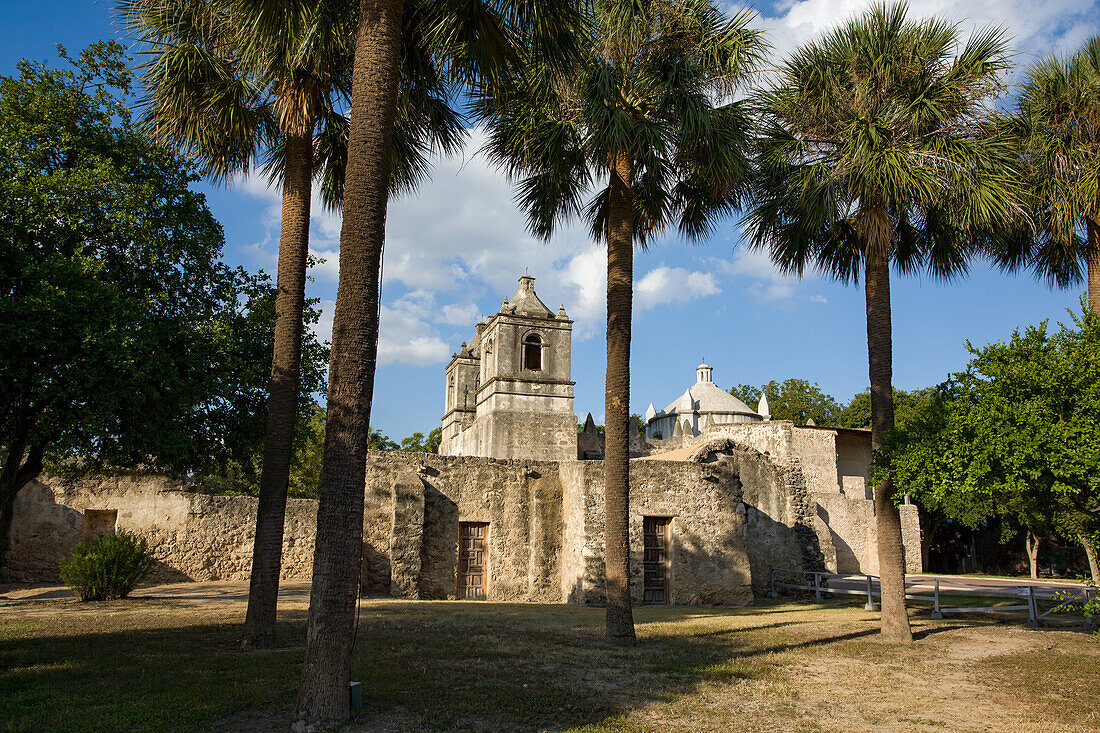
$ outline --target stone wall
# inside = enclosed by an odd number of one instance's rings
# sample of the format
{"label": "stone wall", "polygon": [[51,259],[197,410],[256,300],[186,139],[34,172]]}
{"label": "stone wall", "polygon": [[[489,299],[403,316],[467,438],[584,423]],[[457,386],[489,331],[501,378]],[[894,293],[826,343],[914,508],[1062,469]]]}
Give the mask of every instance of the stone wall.
{"label": "stone wall", "polygon": [[[632,599],[639,605],[642,601],[643,573],[643,521],[646,516],[671,517],[670,580],[669,585],[670,601],[675,604],[714,604],[743,605],[753,601],[751,567],[747,552],[748,536],[745,514],[738,511],[743,491],[736,475],[723,466],[706,469],[700,465],[682,462],[632,461],[630,465],[630,581]],[[569,480],[585,485],[583,548],[580,568],[573,568],[574,577],[562,579],[581,603],[603,603],[604,556],[603,462],[588,461],[570,467]]]}
{"label": "stone wall", "polygon": [[[368,458],[364,529],[364,587],[407,598],[452,598],[456,595],[459,522],[489,523],[487,596],[490,600],[589,603],[603,602],[603,463],[598,461],[539,462],[372,451]],[[752,448],[724,439],[702,445],[681,461],[642,459],[631,461],[631,583],[636,602],[642,601],[643,519],[648,516],[671,518],[671,602],[690,604],[740,604],[765,591],[770,567],[830,568],[876,572],[872,501],[810,491],[797,461],[779,462]],[[158,560],[154,580],[247,579],[250,570],[256,499],[207,495],[159,476],[120,474],[72,479],[50,477],[26,487],[17,500],[10,577],[23,581],[56,580],[58,562],[85,534],[85,511],[117,511],[116,528],[138,532],[148,539]],[[288,501],[282,577],[310,577],[317,503],[304,500]],[[901,508],[910,571],[919,569],[919,525],[915,506]]]}
{"label": "stone wall", "polygon": [[839,493],[840,489],[838,475],[837,446],[836,442],[837,432],[831,429],[797,426],[793,426],[791,430],[790,456],[797,457],[809,490],[815,493]]}
{"label": "stone wall", "polygon": [[919,508],[913,504],[902,504],[899,508],[905,558],[906,572],[918,574],[924,572],[922,551],[923,547],[919,515]]}
{"label": "stone wall", "polygon": [[[151,580],[241,580],[250,577],[257,499],[243,496],[216,496],[188,490],[183,484],[154,474],[120,473],[73,478],[44,476],[23,489],[17,496],[13,526],[13,545],[7,577],[22,582],[57,581],[59,563],[85,535],[85,511],[117,511],[116,529],[140,533],[150,544],[156,561]],[[311,577],[316,519],[316,501],[288,500],[282,569],[283,578],[307,578]]]}
{"label": "stone wall", "polygon": [[[840,573],[859,573],[875,575],[879,574],[877,547],[877,528],[873,499],[854,498],[844,495],[814,494],[819,516],[825,523],[835,550],[835,564],[829,565],[829,570]],[[912,504],[899,506],[907,573],[923,573],[923,564],[918,506]]]}
{"label": "stone wall", "polygon": [[834,550],[834,561],[826,566],[831,572],[878,574],[875,516],[872,500],[847,496],[843,494],[822,492],[813,494],[817,514],[824,526]]}
{"label": "stone wall", "polygon": [[[866,431],[810,426],[797,426],[788,421],[750,422],[709,426],[701,436],[680,436],[655,443],[653,458],[660,459],[662,451],[683,451],[723,439],[756,451],[780,469],[801,473],[810,516],[802,525],[813,527],[819,543],[820,558],[804,557],[807,568],[819,560],[831,572],[878,574],[875,518],[870,484],[871,456],[870,434]],[[903,538],[909,572],[920,572],[921,553],[918,509],[913,505],[902,512]],[[746,486],[764,486],[768,483],[755,478],[744,481]],[[764,514],[769,517],[784,516],[773,506]]]}
{"label": "stone wall", "polygon": [[490,600],[556,602],[562,601],[559,564],[561,556],[562,495],[557,463],[373,451],[368,456],[365,531],[365,583],[369,589],[412,598],[455,598],[457,589],[457,561],[460,522],[485,522],[489,523],[487,596]]}
{"label": "stone wall", "polygon": [[[598,461],[543,462],[393,453],[371,453],[368,462],[366,537],[366,584],[373,590],[406,597],[451,598],[456,596],[459,522],[488,522],[488,595],[489,600],[600,603],[603,598],[603,463]],[[799,472],[775,464],[758,452],[725,444],[700,462],[631,461],[631,584],[636,603],[643,599],[643,521],[646,516],[671,517],[671,602],[690,604],[743,604],[751,601],[754,585],[763,593],[770,566],[797,567],[806,562],[819,567],[823,554]]]}
{"label": "stone wall", "polygon": [[477,418],[466,432],[474,434],[477,448],[466,455],[494,457],[500,459],[561,461],[575,459],[577,452],[576,417],[571,410],[571,398],[569,410],[563,412],[560,408],[564,401],[558,398],[508,395],[496,395],[489,404],[480,406]]}
{"label": "stone wall", "polygon": [[[741,504],[734,510],[745,515],[747,531],[746,544],[754,590],[758,595],[766,592],[770,569],[774,567],[787,568],[825,569],[834,554],[828,532],[815,516],[814,505],[797,461],[783,463],[728,438],[718,438],[697,446],[686,459],[708,471],[713,465],[718,475],[726,473],[734,477],[742,487]],[[646,461],[661,460],[659,454]]]}
{"label": "stone wall", "polygon": [[837,471],[839,478],[841,492],[853,498],[872,498],[871,489],[871,476],[872,454],[870,437],[864,433],[852,431],[838,431],[836,437]]}

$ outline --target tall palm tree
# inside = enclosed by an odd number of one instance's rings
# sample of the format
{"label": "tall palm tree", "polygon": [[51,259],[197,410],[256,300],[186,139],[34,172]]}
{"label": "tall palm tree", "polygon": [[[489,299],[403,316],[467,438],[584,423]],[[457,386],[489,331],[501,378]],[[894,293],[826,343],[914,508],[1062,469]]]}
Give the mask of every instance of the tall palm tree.
{"label": "tall palm tree", "polygon": [[[198,158],[208,176],[221,183],[259,163],[272,182],[282,184],[282,216],[279,249],[273,358],[248,607],[243,634],[244,645],[267,647],[275,644],[275,626],[288,481],[300,391],[300,367],[312,182],[319,177],[323,203],[332,208],[340,207],[347,154],[347,121],[338,109],[349,101],[355,17],[337,16],[322,2],[278,6],[272,25],[255,23],[247,4],[228,0],[123,0],[122,9],[128,28],[149,47],[141,76],[147,88],[145,121],[160,138]],[[438,77],[421,73],[420,84],[401,97],[398,131],[393,144],[392,189],[412,188],[423,173],[433,143],[453,150],[462,135],[459,120],[446,104],[447,88]],[[413,49],[404,62],[415,72],[421,71],[424,58]]]}
{"label": "tall palm tree", "polygon": [[1018,137],[1034,209],[1028,225],[1017,230],[1016,236],[998,242],[993,251],[994,259],[1006,269],[1029,266],[1037,276],[1063,288],[1080,282],[1085,269],[1089,306],[1100,313],[1100,36],[1094,36],[1070,59],[1051,57],[1038,62],[1029,71],[1008,122],[1012,132]]}
{"label": "tall palm tree", "polygon": [[760,31],[749,28],[750,12],[728,17],[710,0],[597,0],[588,4],[580,54],[570,67],[560,71],[546,68],[537,58],[525,57],[498,81],[497,93],[483,100],[478,111],[491,125],[485,151],[518,182],[517,200],[527,214],[530,232],[548,241],[562,220],[581,216],[590,226],[593,237],[607,244],[607,289],[605,505],[606,632],[609,639],[630,643],[634,638],[629,579],[629,456],[628,452],[629,378],[634,250],[673,224],[689,239],[707,235],[717,219],[735,207],[749,170],[750,121],[743,102],[731,98],[765,53]]}
{"label": "tall palm tree", "polygon": [[322,0],[236,0],[247,11],[252,25],[274,35],[283,32],[282,14],[303,12],[315,7],[325,22],[314,25],[319,37],[348,17],[354,23],[354,54],[343,195],[344,209],[340,242],[340,272],[333,328],[326,428],[306,651],[296,713],[298,728],[309,729],[333,728],[349,719],[348,694],[358,573],[361,563],[366,456],[377,353],[380,285],[387,207],[395,171],[393,151],[400,146],[401,94],[412,93],[434,78],[448,78],[464,84],[492,77],[520,43],[542,50],[550,57],[570,52],[575,3],[559,0]]}
{"label": "tall palm tree", "polygon": [[817,40],[804,45],[780,66],[773,84],[759,98],[762,125],[756,176],[745,221],[752,246],[769,250],[773,262],[785,271],[800,274],[810,265],[843,282],[857,282],[862,270],[865,286],[873,442],[877,484],[874,493],[882,600],[882,635],[892,640],[912,640],[905,602],[903,545],[889,462],[888,439],[894,427],[890,267],[905,275],[925,267],[934,277],[947,279],[965,273],[976,248],[968,234],[1024,211],[1010,141],[991,132],[990,104],[1008,64],[1003,33],[995,29],[979,30],[963,45],[957,27],[937,18],[909,21],[905,4],[877,5]]}

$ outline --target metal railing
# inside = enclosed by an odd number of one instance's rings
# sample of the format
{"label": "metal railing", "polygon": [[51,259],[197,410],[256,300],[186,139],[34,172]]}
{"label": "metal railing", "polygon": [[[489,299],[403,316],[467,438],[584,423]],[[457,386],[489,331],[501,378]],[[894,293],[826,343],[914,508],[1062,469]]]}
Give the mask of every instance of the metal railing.
{"label": "metal railing", "polygon": [[[940,578],[930,578],[905,582],[906,599],[932,602],[931,619],[943,619],[945,614],[957,614],[1012,611],[1028,611],[1028,627],[1038,628],[1041,620],[1081,620],[1075,617],[1056,615],[1066,603],[1077,602],[1086,603],[1097,592],[1088,588],[1070,588],[1054,590],[1029,585],[1018,587],[1013,594],[993,591],[941,590]],[[882,596],[876,582],[879,576],[863,574],[840,574],[772,567],[769,574],[770,597],[777,598],[779,589],[812,592],[816,603],[824,603],[823,594],[846,595],[866,596],[865,610],[879,610],[873,596]],[[994,598],[1017,598],[1026,599],[1025,603],[991,606],[965,607],[943,607],[941,597],[976,595]],[[932,595],[907,592],[910,587],[922,586],[932,583]],[[849,584],[861,584],[862,588],[832,587],[828,581],[838,578]],[[1058,603],[1044,612],[1040,607],[1039,600],[1054,600]],[[808,582],[784,582],[783,577],[802,579]],[[1086,629],[1094,626],[1091,619],[1084,618]],[[1077,598],[1072,591],[1078,591],[1081,597]]]}

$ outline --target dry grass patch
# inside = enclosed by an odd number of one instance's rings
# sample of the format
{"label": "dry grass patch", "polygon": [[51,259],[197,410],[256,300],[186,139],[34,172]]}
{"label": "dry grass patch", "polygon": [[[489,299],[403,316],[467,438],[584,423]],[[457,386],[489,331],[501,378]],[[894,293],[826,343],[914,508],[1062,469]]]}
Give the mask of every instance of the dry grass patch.
{"label": "dry grass patch", "polygon": [[[1063,630],[1036,632],[982,618],[936,622],[914,619],[920,641],[905,648],[878,641],[876,615],[853,605],[767,604],[745,609],[636,608],[640,644],[627,650],[602,642],[603,609],[488,603],[365,600],[352,674],[364,685],[365,709],[353,727],[358,730],[737,731],[944,730],[1096,730],[1100,706],[1100,640]],[[242,653],[235,645],[245,609],[239,592],[183,593],[146,591],[145,597],[96,605],[54,600],[0,609],[0,716],[9,730],[280,730],[288,724],[302,653],[306,605],[300,588],[290,587],[279,635],[285,646],[273,652]]]}

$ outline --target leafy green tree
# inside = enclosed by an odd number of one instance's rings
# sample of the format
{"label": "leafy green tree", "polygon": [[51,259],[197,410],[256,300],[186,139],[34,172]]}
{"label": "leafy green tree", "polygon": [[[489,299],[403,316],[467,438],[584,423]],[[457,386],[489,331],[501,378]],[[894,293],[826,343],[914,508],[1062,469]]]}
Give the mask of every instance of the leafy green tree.
{"label": "leafy green tree", "polygon": [[16,76],[0,78],[0,343],[0,445],[4,449],[0,476],[0,566],[9,548],[13,505],[18,492],[39,474],[47,457],[78,459],[86,466],[141,466],[181,471],[194,467],[201,451],[222,444],[208,435],[220,425],[224,402],[233,399],[221,377],[237,311],[238,279],[219,260],[224,239],[202,196],[188,188],[196,178],[187,164],[134,128],[125,100],[131,81],[119,43],[97,42],[73,59],[60,50],[69,67],[57,70],[27,60],[18,64]]}
{"label": "leafy green tree", "polygon": [[905,605],[903,550],[898,509],[894,506],[884,441],[894,427],[890,266],[904,274],[925,268],[935,277],[948,278],[966,270],[975,248],[970,235],[1014,218],[1024,209],[1013,145],[1003,136],[995,135],[991,108],[1009,62],[1001,30],[978,30],[962,45],[958,27],[938,18],[909,20],[905,4],[877,5],[796,51],[779,69],[770,87],[759,96],[762,119],[758,166],[746,222],[752,247],[768,249],[774,262],[787,272],[801,274],[809,265],[844,282],[855,282],[863,274],[866,299],[873,446],[887,479],[875,489],[878,557],[882,584],[882,634],[891,640],[910,641],[912,637]]}
{"label": "leafy green tree", "polygon": [[299,413],[301,422],[300,427],[296,429],[295,449],[290,471],[288,495],[295,498],[317,498],[323,452],[325,429],[325,408],[315,402]]}
{"label": "leafy green tree", "polygon": [[1039,277],[1063,288],[1081,281],[1083,263],[1090,307],[1100,311],[1100,36],[1092,36],[1077,53],[1066,59],[1053,56],[1040,61],[1030,68],[1018,96],[1014,113],[1008,119],[1009,127],[1019,142],[1033,204],[1027,224],[1014,231],[1015,236],[1001,239],[993,251],[994,259],[1008,270],[1027,265]]}
{"label": "leafy green tree", "polygon": [[689,238],[703,237],[737,202],[750,166],[747,157],[750,126],[745,104],[733,96],[760,59],[764,48],[759,31],[750,28],[751,12],[729,17],[709,0],[602,0],[586,5],[586,25],[579,37],[582,51],[566,71],[559,74],[528,53],[498,83],[500,93],[484,101],[479,111],[491,126],[486,148],[490,158],[518,180],[518,202],[527,214],[530,232],[548,241],[562,220],[582,216],[596,240],[607,243],[607,359],[605,401],[605,524],[606,634],[613,640],[631,642],[635,639],[629,587],[628,486],[629,359],[631,331],[634,250],[672,225]]}
{"label": "leafy green tree", "polygon": [[[216,405],[210,416],[209,443],[199,453],[206,458],[194,468],[194,480],[218,492],[257,495],[261,493],[260,476],[265,446],[272,353],[271,347],[275,326],[276,289],[267,274],[250,275],[238,270],[236,301],[239,305],[228,323],[227,343],[222,353],[223,366],[215,376],[221,385],[220,392],[233,397]],[[290,463],[291,495],[303,497],[303,459],[316,396],[324,393],[329,349],[318,341],[314,332],[308,328],[303,333],[301,366],[293,456]],[[304,303],[303,322],[307,327],[316,324],[320,316],[316,300],[310,299]],[[316,497],[316,479],[314,475],[311,495]]]}
{"label": "leafy green tree", "polygon": [[426,438],[422,432],[416,432],[401,441],[400,446],[400,450],[408,452],[412,452],[437,453],[442,440],[442,428],[441,426],[431,430]]}
{"label": "leafy green tree", "polygon": [[[320,177],[322,200],[332,208],[340,207],[347,153],[347,121],[339,109],[349,101],[355,26],[354,13],[336,13],[331,3],[280,3],[268,8],[266,22],[259,22],[247,4],[229,0],[123,0],[123,15],[130,30],[149,47],[142,77],[147,88],[146,120],[159,137],[202,160],[205,172],[219,182],[249,171],[258,158],[272,182],[282,186],[282,209],[273,355],[248,607],[243,632],[244,644],[265,647],[274,646],[284,522],[298,405],[312,180]],[[437,77],[421,73],[415,86],[406,85],[399,99],[400,117],[391,150],[391,188],[412,187],[426,167],[426,154],[437,143],[452,151],[463,134],[458,119],[444,101],[448,91]],[[419,70],[424,65],[414,44],[404,63]]]}
{"label": "leafy green tree", "polygon": [[993,343],[979,349],[967,344],[973,358],[966,371],[953,376],[895,437],[897,484],[922,504],[972,528],[994,519],[1002,525],[1005,539],[1025,529],[1032,574],[1035,578],[1039,539],[1056,536],[1081,542],[1094,567],[1096,546],[1093,535],[1100,526],[1100,481],[1095,474],[1100,448],[1100,316],[1086,304],[1072,326],[1062,326],[1056,334],[1048,333],[1046,323],[1015,332],[1009,341]]}
{"label": "leafy green tree", "polygon": [[836,425],[841,408],[833,397],[822,391],[817,383],[811,383],[806,380],[792,378],[779,382],[773,380],[760,387],[742,384],[730,389],[730,393],[745,402],[750,408],[755,409],[762,395],[766,394],[772,418],[776,420],[789,420],[799,424],[805,424],[811,419],[818,425]]}
{"label": "leafy green tree", "polygon": [[[904,430],[908,423],[918,414],[923,414],[937,393],[937,388],[930,387],[909,391],[894,387],[893,392],[895,411],[895,429]],[[871,429],[870,390],[865,390],[853,396],[849,403],[839,410],[835,423],[840,427]]]}
{"label": "leafy green tree", "polygon": [[[289,497],[317,499],[321,472],[325,435],[326,412],[324,407],[314,402],[300,412],[305,419],[296,431],[295,450],[291,465]],[[387,436],[376,430],[371,430],[369,450],[394,450],[403,449]],[[433,438],[429,434],[429,444]]]}

